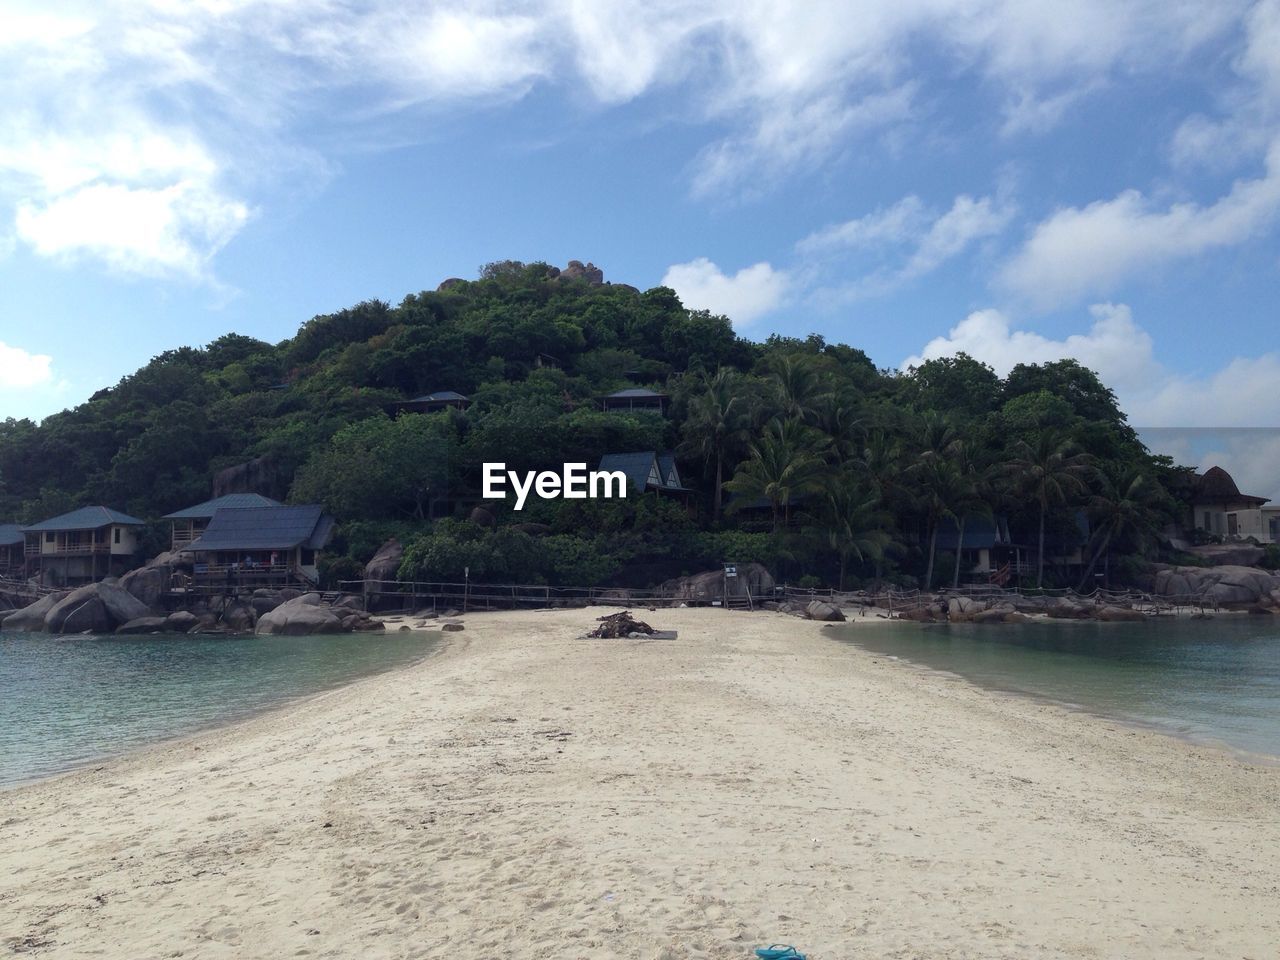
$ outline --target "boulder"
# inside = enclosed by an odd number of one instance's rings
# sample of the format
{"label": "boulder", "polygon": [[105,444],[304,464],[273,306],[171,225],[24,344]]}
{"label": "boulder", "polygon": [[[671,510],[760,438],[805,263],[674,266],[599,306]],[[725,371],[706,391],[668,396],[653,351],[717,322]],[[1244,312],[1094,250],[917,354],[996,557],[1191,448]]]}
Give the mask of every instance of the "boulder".
{"label": "boulder", "polygon": [[976,614],[987,609],[987,604],[983,601],[964,596],[953,596],[947,600],[947,611],[948,619],[954,622],[967,622],[972,620]]}
{"label": "boulder", "polygon": [[1064,598],[1052,602],[1044,611],[1050,618],[1059,619],[1084,619],[1090,616],[1092,610],[1088,606]]}
{"label": "boulder", "polygon": [[151,634],[165,632],[167,619],[165,617],[147,616],[132,620],[117,627],[114,632],[119,635]]}
{"label": "boulder", "polygon": [[253,632],[257,616],[251,604],[240,600],[236,600],[225,606],[221,613],[221,624],[233,632],[242,633]]}
{"label": "boulder", "polygon": [[199,623],[199,617],[190,611],[180,610],[168,615],[165,619],[165,628],[166,632],[186,633]]}
{"label": "boulder", "polygon": [[603,270],[590,262],[584,265],[580,260],[570,260],[567,265],[559,274],[557,279],[564,280],[580,279],[592,285],[602,284],[604,280]]}
{"label": "boulder", "polygon": [[1146,620],[1146,615],[1139,611],[1131,608],[1112,605],[1102,607],[1097,613],[1097,619],[1106,622],[1139,622]]}
{"label": "boulder", "polygon": [[171,567],[158,565],[139,568],[125,574],[120,581],[120,586],[150,610],[158,609],[163,595],[168,587],[171,575]]}
{"label": "boulder", "polygon": [[121,586],[121,582],[107,580],[97,584],[97,596],[114,625],[119,625],[138,618],[150,615],[153,611],[149,605]]}
{"label": "boulder", "polygon": [[973,622],[980,624],[1001,623],[1009,622],[1006,618],[1010,616],[1020,616],[1014,611],[1007,611],[999,609],[993,607],[973,614]]}
{"label": "boulder", "polygon": [[55,593],[47,595],[27,606],[0,618],[0,630],[7,632],[39,632],[44,630],[47,616],[53,607],[66,597],[66,593]]}
{"label": "boulder", "polygon": [[1229,565],[1210,567],[1168,567],[1159,569],[1155,574],[1153,592],[1159,596],[1191,602],[1201,599],[1230,608],[1245,609],[1258,604],[1274,590],[1280,589],[1280,576],[1254,567]]}
{"label": "boulder", "polygon": [[441,625],[441,630],[445,632],[458,632],[464,630],[464,626],[462,623],[454,622],[449,622]]}
{"label": "boulder", "polygon": [[805,611],[807,618],[813,620],[833,622],[838,621],[844,621],[846,618],[843,612],[837,607],[824,601],[814,600],[807,604]]}
{"label": "boulder", "polygon": [[362,620],[356,623],[352,629],[356,632],[373,632],[385,630],[385,625],[380,621],[370,619],[368,620]]}
{"label": "boulder", "polygon": [[399,568],[403,557],[404,549],[398,539],[393,537],[382,544],[371,560],[364,566],[364,579],[376,581],[396,581]]}
{"label": "boulder", "polygon": [[469,515],[470,522],[483,527],[495,527],[497,522],[495,515],[486,508],[477,506],[473,508]]}
{"label": "boulder", "polygon": [[60,633],[64,631],[64,622],[69,615],[90,599],[96,599],[96,592],[97,584],[88,584],[71,591],[49,609],[44,622],[44,630],[51,633]]}
{"label": "boulder", "polygon": [[284,603],[259,618],[256,627],[256,634],[275,635],[305,635],[338,633],[346,631],[340,618],[330,607],[319,605],[319,594],[307,594]]}
{"label": "boulder", "polygon": [[269,454],[229,467],[215,474],[213,481],[212,498],[216,499],[225,495],[235,493],[258,493],[269,497],[280,498],[286,493],[288,484],[273,456]]}
{"label": "boulder", "polygon": [[1222,544],[1209,544],[1191,547],[1189,552],[1206,560],[1215,566],[1254,566],[1261,562],[1265,554],[1265,549],[1261,546],[1245,543],[1226,543]]}
{"label": "boulder", "polygon": [[776,582],[766,568],[757,562],[737,565],[737,577],[725,578],[723,568],[669,580],[661,584],[659,591],[675,600],[694,601],[708,603],[714,600],[721,600],[726,594],[730,597],[746,597],[748,593],[756,600],[772,598]]}
{"label": "boulder", "polygon": [[58,632],[69,634],[78,633],[102,633],[111,632],[114,628],[113,622],[102,600],[96,595],[90,595],[62,617]]}
{"label": "boulder", "polygon": [[250,600],[250,604],[255,613],[260,616],[271,611],[280,606],[283,601],[278,595],[273,592],[268,596],[255,596]]}

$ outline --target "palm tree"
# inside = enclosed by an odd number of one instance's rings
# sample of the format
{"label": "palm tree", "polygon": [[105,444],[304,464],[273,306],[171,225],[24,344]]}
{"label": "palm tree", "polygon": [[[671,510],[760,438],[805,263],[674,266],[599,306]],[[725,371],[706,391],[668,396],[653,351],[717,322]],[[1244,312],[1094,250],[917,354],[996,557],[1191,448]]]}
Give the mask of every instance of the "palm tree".
{"label": "palm tree", "polygon": [[828,393],[813,357],[805,354],[792,353],[781,355],[774,364],[771,373],[784,418],[811,419]]}
{"label": "palm tree", "polygon": [[747,417],[745,407],[736,391],[739,385],[739,376],[735,371],[721,368],[712,376],[703,375],[700,392],[690,401],[688,416],[683,428],[686,438],[680,449],[687,455],[700,457],[715,464],[714,517],[718,522],[722,512],[723,469],[726,458],[745,440]]}
{"label": "palm tree", "polygon": [[1045,527],[1046,514],[1051,506],[1067,502],[1083,493],[1086,487],[1086,479],[1093,475],[1092,456],[1080,451],[1075,442],[1054,431],[1044,430],[1037,435],[1034,444],[1020,439],[1013,448],[1014,457],[1005,465],[1027,495],[1033,498],[1038,508],[1037,589],[1043,586]]}
{"label": "palm tree", "polygon": [[869,559],[880,563],[893,540],[887,529],[890,517],[880,508],[878,494],[846,473],[836,482],[828,486],[823,504],[822,517],[827,544],[839,554],[840,562],[838,588],[843,592],[848,561],[852,557],[863,563]]}
{"label": "palm tree", "polygon": [[960,576],[966,522],[970,515],[990,516],[992,512],[988,499],[990,474],[988,465],[983,462],[975,445],[966,440],[955,440],[948,449],[948,456],[960,474],[961,484],[960,495],[954,506],[957,519],[958,534],[952,587],[958,589]]}
{"label": "palm tree", "polygon": [[1089,511],[1095,522],[1094,532],[1090,542],[1094,547],[1091,559],[1077,589],[1083,591],[1099,560],[1110,548],[1115,541],[1128,538],[1142,548],[1158,533],[1162,521],[1157,507],[1168,498],[1160,483],[1137,470],[1131,470],[1114,483],[1104,477],[1104,491],[1092,498]]}
{"label": "palm tree", "polygon": [[825,440],[796,420],[782,421],[775,419],[768,424],[762,436],[750,444],[748,457],[737,469],[733,478],[724,484],[725,488],[739,497],[730,506],[730,511],[742,508],[754,500],[767,499],[770,504],[773,528],[776,533],[790,515],[790,507],[795,499],[819,488],[827,468],[821,454]]}
{"label": "palm tree", "polygon": [[916,462],[911,474],[917,478],[920,504],[924,511],[928,533],[928,561],[923,585],[925,590],[931,589],[936,551],[937,534],[942,521],[949,518],[956,519],[972,497],[971,481],[963,475],[952,460],[939,456],[926,456]]}
{"label": "palm tree", "polygon": [[841,467],[857,462],[862,451],[866,433],[866,424],[859,404],[851,393],[833,393],[823,395],[813,414],[814,425],[831,440],[830,455],[834,464]]}

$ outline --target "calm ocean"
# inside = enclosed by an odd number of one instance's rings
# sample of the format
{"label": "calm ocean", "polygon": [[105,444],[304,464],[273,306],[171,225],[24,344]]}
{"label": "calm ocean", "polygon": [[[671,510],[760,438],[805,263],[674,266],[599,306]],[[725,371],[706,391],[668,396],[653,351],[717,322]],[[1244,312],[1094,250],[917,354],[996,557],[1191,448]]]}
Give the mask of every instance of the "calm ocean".
{"label": "calm ocean", "polygon": [[1056,622],[998,626],[956,625],[835,627],[832,634],[866,649],[956,674],[980,685],[1036,696],[1117,719],[1151,725],[1196,741],[1221,743],[1247,752],[1280,757],[1280,624],[1271,617],[1221,616],[1208,620],[1164,620],[1135,624],[1105,624],[1090,622]]}
{"label": "calm ocean", "polygon": [[54,637],[38,634],[0,634],[0,787],[35,778],[167,738],[189,733],[421,659],[437,644],[438,634],[396,633],[312,637]]}

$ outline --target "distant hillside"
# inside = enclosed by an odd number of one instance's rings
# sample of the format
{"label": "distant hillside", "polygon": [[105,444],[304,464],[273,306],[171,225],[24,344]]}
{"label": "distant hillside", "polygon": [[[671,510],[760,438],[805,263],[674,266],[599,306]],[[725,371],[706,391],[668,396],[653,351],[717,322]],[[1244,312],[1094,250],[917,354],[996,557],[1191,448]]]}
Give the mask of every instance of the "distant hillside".
{"label": "distant hillside", "polygon": [[[1088,507],[1099,524],[1116,524],[1104,551],[1117,558],[1152,550],[1151,532],[1181,513],[1175,497],[1188,478],[1140,446],[1107,388],[1074,361],[1016,368],[1005,380],[963,354],[902,374],[877,370],[862,351],[819,338],[744,341],[724,317],[686,309],[670,288],[638,289],[605,282],[595,266],[489,263],[475,281],[452,279],[392,306],[374,300],[310,320],[290,339],[274,345],[231,333],[204,347],[168,351],[81,405],[37,424],[9,419],[0,425],[0,520],[34,521],[85,503],[104,503],[148,519],[207,498],[218,475],[222,491],[250,488],[297,502],[321,500],[339,517],[341,534],[325,566],[331,576],[352,575],[387,535],[408,543],[403,572],[452,577],[466,564],[483,578],[573,582],[645,582],[727,559],[763,560],[798,578],[830,583],[882,573],[906,580],[953,578],[954,556],[937,546],[938,531],[958,527],[957,519],[999,516],[1038,538],[1042,510],[1047,544],[1098,554],[1102,538],[1083,544],[1078,514]],[[594,466],[605,453],[675,450],[686,498],[654,494],[621,502],[542,501],[519,515],[492,503],[493,526],[468,520],[478,500],[481,463],[499,460],[520,471],[582,460]],[[631,386],[666,395],[663,412],[601,410],[600,396]],[[438,390],[467,396],[470,405],[413,413],[399,405]],[[1137,475],[1144,479],[1133,523],[1119,524],[1114,512]],[[1037,455],[1042,473],[1079,466],[1037,487]],[[1050,579],[1082,573],[1050,566]],[[147,543],[157,550],[164,540],[158,527]]]}

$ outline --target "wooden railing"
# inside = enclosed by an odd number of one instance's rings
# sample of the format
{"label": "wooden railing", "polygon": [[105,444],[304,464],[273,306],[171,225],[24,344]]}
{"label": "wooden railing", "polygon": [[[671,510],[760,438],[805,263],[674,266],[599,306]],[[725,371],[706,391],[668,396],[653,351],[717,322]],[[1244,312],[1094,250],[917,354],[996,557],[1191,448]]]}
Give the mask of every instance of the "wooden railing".
{"label": "wooden railing", "polygon": [[[363,595],[366,604],[400,602],[404,607],[426,605],[463,609],[486,608],[506,609],[596,605],[627,607],[665,607],[682,603],[720,605],[726,598],[717,595],[698,602],[663,590],[608,587],[560,587],[544,585],[359,580],[339,582],[342,592]],[[1115,591],[1098,589],[1082,594],[1070,589],[1032,589],[981,584],[927,591],[884,587],[869,591],[842,591],[832,588],[802,588],[783,584],[776,587],[772,594],[752,595],[748,604],[737,602],[728,606],[755,609],[768,601],[804,603],[818,599],[843,607],[875,607],[888,610],[890,614],[917,609],[957,595],[990,603],[1040,598],[1048,602],[1059,598],[1085,604],[1130,606],[1153,613],[1218,609],[1218,603],[1206,592],[1197,595],[1159,596],[1135,590]]]}
{"label": "wooden railing", "polygon": [[24,551],[26,556],[57,556],[107,554],[111,552],[112,544],[108,542],[98,543],[93,542],[77,543],[63,543],[47,544],[27,544]]}

